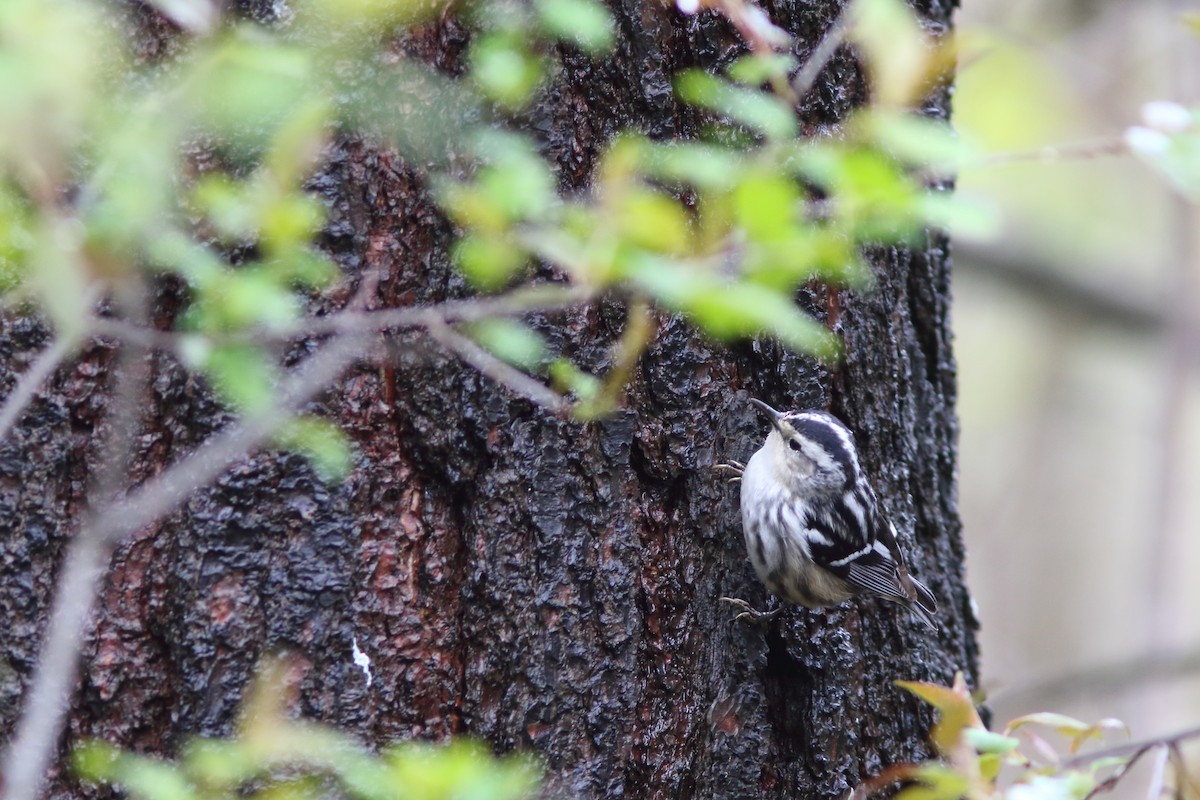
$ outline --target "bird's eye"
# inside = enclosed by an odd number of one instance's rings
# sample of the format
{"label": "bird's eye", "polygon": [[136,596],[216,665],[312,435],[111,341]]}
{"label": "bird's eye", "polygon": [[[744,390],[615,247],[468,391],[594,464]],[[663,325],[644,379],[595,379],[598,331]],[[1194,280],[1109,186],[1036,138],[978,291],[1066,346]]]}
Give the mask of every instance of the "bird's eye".
{"label": "bird's eye", "polygon": [[789,439],[787,443],[790,449],[798,453],[801,449],[801,444],[795,439]]}

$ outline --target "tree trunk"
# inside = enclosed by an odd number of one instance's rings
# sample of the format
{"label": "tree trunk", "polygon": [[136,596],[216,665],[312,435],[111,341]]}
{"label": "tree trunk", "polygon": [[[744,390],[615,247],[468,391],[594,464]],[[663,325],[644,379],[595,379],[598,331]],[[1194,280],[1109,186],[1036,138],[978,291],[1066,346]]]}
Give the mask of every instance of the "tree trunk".
{"label": "tree trunk", "polygon": [[[306,671],[299,702],[302,715],[337,725],[372,742],[471,734],[500,750],[537,752],[545,766],[550,797],[837,797],[890,764],[929,756],[930,710],[892,684],[897,678],[949,682],[959,669],[975,684],[977,655],[956,505],[955,373],[949,328],[949,260],[945,238],[933,234],[923,249],[874,252],[876,285],[864,293],[814,288],[799,298],[845,340],[845,361],[832,373],[769,342],[717,347],[676,316],[658,315],[654,343],[641,359],[621,411],[601,422],[581,423],[554,417],[420,341],[397,341],[384,362],[348,373],[317,405],[347,431],[359,449],[353,472],[341,485],[323,484],[300,456],[270,452],[250,457],[163,522],[142,530],[117,550],[104,584],[61,752],[89,735],[144,752],[172,754],[188,736],[229,734],[245,687],[261,655],[280,648],[301,654]],[[736,488],[711,468],[721,459],[746,459],[767,432],[747,396],[785,408],[828,407],[849,423],[915,572],[939,597],[941,629],[930,633],[897,608],[866,598],[827,611],[789,610],[769,626],[739,623],[721,595],[741,597],[762,609],[775,603],[753,575],[743,546]],[[11,730],[32,670],[62,555],[82,515],[104,421],[113,349],[97,343],[58,374],[0,448],[0,516],[10,529],[2,539],[0,729]],[[693,137],[697,116],[672,98],[671,76],[687,66],[721,67],[743,51],[735,31],[710,13],[685,18],[672,4],[617,2],[619,52],[598,64],[566,52],[563,70],[529,117],[567,189],[583,189],[601,148],[629,125],[661,139]],[[395,155],[351,139],[337,145],[313,185],[332,209],[324,242],[349,276],[379,270],[372,309],[434,301],[465,292],[446,255],[452,228],[435,210],[420,178]],[[133,476],[141,481],[194,448],[229,419],[208,392],[166,355],[155,355]],[[625,316],[614,301],[532,319],[583,367],[604,365]],[[834,122],[863,100],[864,82],[851,50],[842,47],[800,109],[812,130]],[[798,37],[803,60],[841,9],[831,1],[768,4],[772,20]],[[46,337],[38,323],[11,314],[0,323],[3,386],[11,386]],[[469,34],[447,18],[425,27],[405,48],[452,70]],[[949,29],[952,1],[923,0],[920,11],[932,29]],[[53,798],[85,794],[61,761],[48,791]],[[163,290],[154,311],[157,324],[168,325],[179,303]],[[351,658],[355,644],[371,658],[372,684]],[[930,115],[948,114],[947,90],[930,100]],[[332,309],[350,293],[319,300]]]}

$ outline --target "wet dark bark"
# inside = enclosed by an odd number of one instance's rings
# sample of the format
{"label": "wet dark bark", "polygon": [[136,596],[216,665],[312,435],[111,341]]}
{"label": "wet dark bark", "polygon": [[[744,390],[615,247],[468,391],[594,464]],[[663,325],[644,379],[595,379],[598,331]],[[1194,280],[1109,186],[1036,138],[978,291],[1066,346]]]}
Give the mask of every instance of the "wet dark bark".
{"label": "wet dark bark", "polygon": [[[63,747],[91,735],[142,751],[170,754],[189,736],[229,734],[241,696],[260,655],[281,648],[302,654],[306,670],[299,710],[377,743],[412,737],[480,736],[500,751],[536,751],[545,762],[551,797],[836,797],[889,764],[928,755],[929,710],[891,684],[896,678],[948,682],[959,669],[974,683],[977,661],[955,496],[955,372],[949,332],[949,259],[945,240],[934,235],[923,248],[875,253],[876,286],[868,293],[809,291],[800,299],[845,339],[847,360],[834,374],[767,341],[728,348],[708,343],[686,322],[662,315],[620,413],[590,425],[557,419],[432,349],[400,343],[384,366],[360,366],[318,404],[348,431],[359,451],[348,480],[327,486],[299,456],[267,452],[247,460],[164,522],[138,533],[115,553],[88,643]],[[746,395],[783,407],[828,407],[850,422],[917,574],[940,597],[942,628],[931,634],[902,612],[868,599],[824,612],[790,609],[771,627],[735,623],[722,594],[770,604],[744,556],[736,490],[710,469],[718,460],[747,457],[765,432]],[[106,408],[112,348],[96,344],[58,374],[0,450],[1,565],[0,730],[10,730],[32,668],[61,556],[80,518]],[[573,54],[530,120],[560,168],[563,187],[582,187],[605,141],[627,125],[661,138],[689,137],[697,119],[673,101],[669,78],[682,67],[722,65],[740,53],[737,36],[714,17],[684,18],[670,4],[619,2],[619,54],[596,65]],[[451,228],[434,210],[421,181],[398,157],[357,140],[339,144],[314,185],[333,210],[324,243],[351,277],[376,268],[381,277],[371,308],[434,301],[464,291],[446,260]],[[134,478],[145,478],[186,453],[228,420],[205,389],[165,356],[155,356]],[[619,306],[604,304],[539,320],[556,345],[586,367],[601,367],[624,319]],[[860,72],[844,48],[802,106],[809,126],[827,125],[863,99]],[[35,322],[10,315],[0,321],[3,386],[10,386],[46,337]],[[775,2],[771,16],[811,50],[839,9],[831,2]],[[408,46],[432,61],[450,67],[468,34],[447,20],[430,26]],[[951,1],[926,0],[921,10],[934,28],[948,28]],[[83,789],[60,771],[49,789],[53,797],[76,796]],[[354,639],[373,661],[371,688],[350,655]],[[165,324],[176,309],[164,293],[155,317]],[[929,114],[948,114],[944,91],[929,100]],[[318,301],[336,308],[349,294]]]}

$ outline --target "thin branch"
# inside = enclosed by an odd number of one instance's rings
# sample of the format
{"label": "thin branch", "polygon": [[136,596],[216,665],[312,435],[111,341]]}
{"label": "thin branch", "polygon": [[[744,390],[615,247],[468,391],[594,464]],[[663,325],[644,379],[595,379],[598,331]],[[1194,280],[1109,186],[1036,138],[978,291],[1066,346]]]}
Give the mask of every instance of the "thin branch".
{"label": "thin branch", "polygon": [[75,349],[79,340],[71,337],[59,336],[40,353],[35,361],[20,378],[0,409],[0,441],[7,437],[11,429],[31,402],[39,390],[49,377]]}
{"label": "thin branch", "polygon": [[279,341],[338,333],[361,333],[477,321],[489,317],[514,316],[537,311],[563,310],[591,300],[597,292],[590,287],[561,284],[538,284],[503,295],[449,301],[432,306],[395,308],[375,311],[344,310],[322,317],[304,319],[291,324],[232,334],[218,335],[157,330],[133,325],[121,319],[97,318],[92,323],[95,333],[166,350],[177,350],[185,338],[201,337],[214,344]]}
{"label": "thin branch", "polygon": [[804,98],[815,84],[820,74],[832,59],[845,40],[850,28],[850,6],[847,5],[823,36],[818,44],[792,81],[791,88],[797,98]]}
{"label": "thin branch", "polygon": [[1200,725],[1179,732],[1173,735],[1126,743],[1076,756],[1062,763],[1061,769],[1075,769],[1101,759],[1128,755],[1132,754],[1136,757],[1153,748],[1163,746],[1167,746],[1200,737]]}
{"label": "thin branch", "polygon": [[1097,785],[1085,796],[1084,800],[1090,800],[1098,794],[1112,790],[1146,753],[1154,749],[1155,745],[1148,745],[1134,752],[1127,761],[1116,770],[1113,775]]}
{"label": "thin branch", "polygon": [[456,331],[449,325],[439,320],[425,325],[427,332],[433,340],[487,377],[508,388],[515,393],[557,413],[570,410],[572,403],[540,382],[498,358],[469,338]]}
{"label": "thin branch", "polygon": [[1153,775],[1147,791],[1147,800],[1159,800],[1163,792],[1165,780],[1166,767],[1171,756],[1171,750],[1167,747],[1163,747],[1160,751],[1159,755],[1155,762]]}
{"label": "thin branch", "polygon": [[252,415],[228,428],[121,500],[102,509],[76,535],[68,552],[45,639],[18,727],[9,746],[4,765],[6,800],[35,800],[52,759],[74,684],[76,664],[101,575],[111,548],[127,535],[165,517],[185,501],[195,490],[212,482],[238,460],[268,440],[291,415],[334,381],[358,357],[362,337],[338,337],[304,362],[283,385],[278,403],[270,412]]}
{"label": "thin branch", "polygon": [[996,153],[973,160],[964,166],[979,168],[1017,162],[1053,162],[1071,159],[1080,159],[1085,160],[1111,156],[1125,155],[1129,153],[1129,147],[1121,137],[1094,140],[1041,147],[1018,151]]}

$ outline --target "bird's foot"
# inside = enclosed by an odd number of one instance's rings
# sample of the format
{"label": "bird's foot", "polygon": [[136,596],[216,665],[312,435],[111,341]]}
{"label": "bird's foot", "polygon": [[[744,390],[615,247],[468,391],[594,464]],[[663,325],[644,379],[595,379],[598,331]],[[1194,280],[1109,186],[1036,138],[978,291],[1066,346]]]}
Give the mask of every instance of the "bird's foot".
{"label": "bird's foot", "polygon": [[725,471],[733,473],[728,482],[732,483],[740,481],[745,469],[745,464],[738,461],[731,460],[719,463],[713,466],[714,470]]}
{"label": "bird's foot", "polygon": [[772,611],[766,612],[756,610],[745,601],[737,598],[725,597],[721,597],[720,601],[728,603],[742,610],[734,619],[734,623],[746,619],[757,624],[765,624],[771,622],[783,611],[782,607],[776,609]]}

